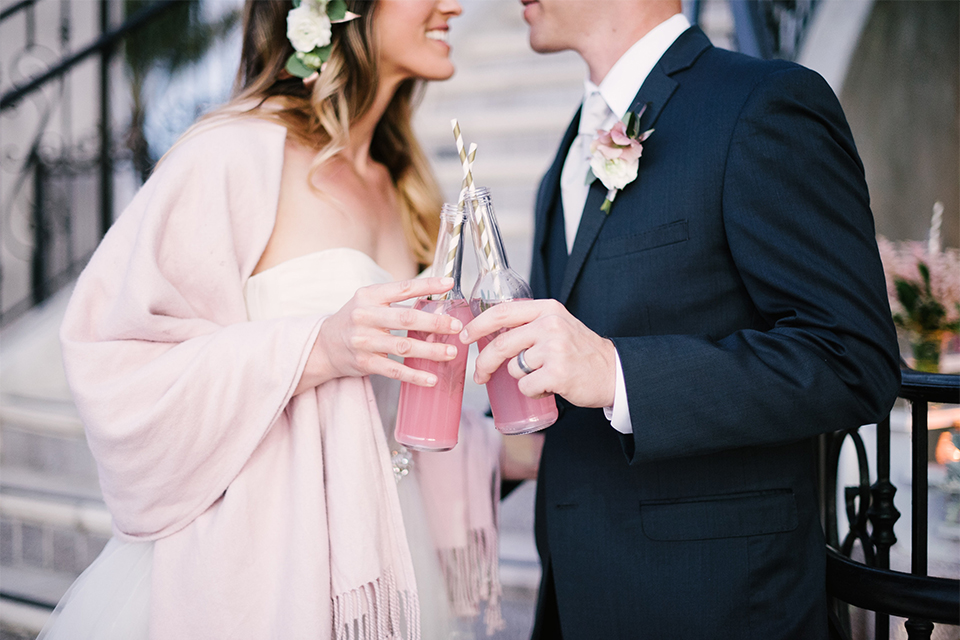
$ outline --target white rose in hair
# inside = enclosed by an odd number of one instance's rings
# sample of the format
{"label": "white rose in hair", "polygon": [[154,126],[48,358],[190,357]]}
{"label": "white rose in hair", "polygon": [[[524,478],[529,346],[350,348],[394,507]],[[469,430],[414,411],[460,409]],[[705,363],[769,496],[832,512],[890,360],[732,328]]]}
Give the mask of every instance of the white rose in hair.
{"label": "white rose in hair", "polygon": [[328,45],[331,40],[331,23],[325,12],[319,13],[309,4],[305,3],[290,11],[287,17],[287,37],[296,50],[304,53],[311,52],[316,48]]}

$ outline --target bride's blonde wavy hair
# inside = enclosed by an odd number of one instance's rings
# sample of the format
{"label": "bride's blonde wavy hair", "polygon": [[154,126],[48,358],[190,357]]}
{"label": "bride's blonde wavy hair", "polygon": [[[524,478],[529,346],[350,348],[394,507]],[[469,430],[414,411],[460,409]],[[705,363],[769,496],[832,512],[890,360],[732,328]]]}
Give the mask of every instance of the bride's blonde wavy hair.
{"label": "bride's blonde wavy hair", "polygon": [[[308,85],[283,71],[287,60],[294,50],[286,36],[286,17],[293,4],[288,0],[247,0],[244,10],[242,54],[231,101],[199,122],[249,115],[277,120],[286,127],[290,136],[307,147],[317,149],[311,173],[347,146],[350,136],[350,125],[371,109],[378,87],[378,52],[374,24],[378,0],[346,0],[348,10],[361,16],[349,22],[333,25],[330,57],[318,79]],[[400,85],[375,130],[370,150],[372,158],[387,168],[398,191],[401,219],[408,244],[420,264],[427,266],[432,260],[438,229],[442,197],[426,158],[413,132],[411,121],[413,108],[423,86],[422,80],[408,79]],[[270,108],[263,106],[270,99]]]}

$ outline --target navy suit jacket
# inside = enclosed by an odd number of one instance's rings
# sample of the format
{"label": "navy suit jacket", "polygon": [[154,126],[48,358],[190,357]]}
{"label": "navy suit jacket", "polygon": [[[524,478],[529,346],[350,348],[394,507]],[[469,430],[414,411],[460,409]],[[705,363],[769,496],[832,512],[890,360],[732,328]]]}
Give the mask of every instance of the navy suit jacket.
{"label": "navy suit jacket", "polygon": [[538,483],[536,535],[544,571],[535,637],[551,638],[558,623],[565,638],[825,639],[824,549],[814,477],[814,435],[877,421],[890,410],[899,389],[898,348],[888,306],[862,167],[838,100],[818,74],[786,61],[763,61],[713,47],[696,26],[680,36],[645,80],[630,110],[649,104],[640,130],[656,129],[645,143],[637,179],[618,194],[608,216],[600,210],[606,189],[593,183],[569,259],[563,244],[559,175],[579,120],[573,120],[537,195],[535,241],[531,280],[535,296],[556,298],[592,330],[614,341],[622,363],[634,435],[618,435],[599,409],[576,408],[560,398],[561,418],[547,430]]}

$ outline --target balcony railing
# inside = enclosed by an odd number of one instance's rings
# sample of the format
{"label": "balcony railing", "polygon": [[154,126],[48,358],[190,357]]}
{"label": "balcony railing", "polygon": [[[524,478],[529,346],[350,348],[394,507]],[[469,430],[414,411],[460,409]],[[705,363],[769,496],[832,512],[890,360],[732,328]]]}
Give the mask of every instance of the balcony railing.
{"label": "balcony railing", "polygon": [[[14,37],[12,29],[19,24],[24,32],[15,36],[23,45],[5,60],[4,76],[18,79],[22,67],[42,69],[6,87],[0,99],[0,112],[14,126],[23,129],[16,134],[23,144],[4,144],[3,169],[13,175],[4,194],[0,216],[4,254],[0,272],[0,324],[5,324],[47,298],[77,275],[113,221],[115,162],[124,152],[114,139],[111,98],[115,91],[111,79],[110,67],[122,42],[178,5],[178,0],[158,0],[113,28],[109,17],[116,0],[99,0],[99,34],[92,42],[75,49],[71,44],[74,17],[68,3],[59,3],[58,43],[44,41],[40,32],[48,34],[50,25],[41,23],[57,12],[40,0],[20,0],[1,10],[0,17],[7,38]],[[69,86],[89,82],[83,67],[88,60],[99,61],[96,89],[83,94],[93,96],[90,107],[98,112],[95,130],[75,133],[69,102],[75,98]]]}
{"label": "balcony railing", "polygon": [[[909,402],[911,415],[911,573],[890,570],[890,550],[897,542],[893,527],[901,515],[894,505],[895,487],[891,481],[891,423],[889,417],[876,426],[876,481],[871,485],[866,445],[858,430],[826,434],[822,440],[821,498],[827,543],[827,591],[834,605],[831,617],[831,635],[838,639],[850,639],[850,605],[875,613],[874,626],[876,640],[888,640],[891,616],[906,618],[905,627],[910,640],[931,639],[935,623],[960,625],[960,580],[928,576],[928,413],[931,403],[960,404],[960,376],[923,373],[905,369],[899,397]],[[841,446],[848,437],[855,447],[859,474],[859,485],[844,488],[845,513],[849,530],[843,539],[839,539],[837,519],[837,479]],[[850,557],[857,542],[862,550],[864,563],[854,561]]]}

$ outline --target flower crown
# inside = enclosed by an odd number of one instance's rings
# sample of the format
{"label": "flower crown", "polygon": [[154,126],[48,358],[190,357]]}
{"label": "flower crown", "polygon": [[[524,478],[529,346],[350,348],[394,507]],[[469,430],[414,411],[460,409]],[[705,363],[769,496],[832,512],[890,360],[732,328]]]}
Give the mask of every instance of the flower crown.
{"label": "flower crown", "polygon": [[332,31],[331,25],[350,21],[361,16],[348,11],[344,0],[293,0],[294,8],[287,13],[287,36],[295,51],[286,62],[285,68],[291,75],[301,78],[306,78],[319,71],[330,56]]}

